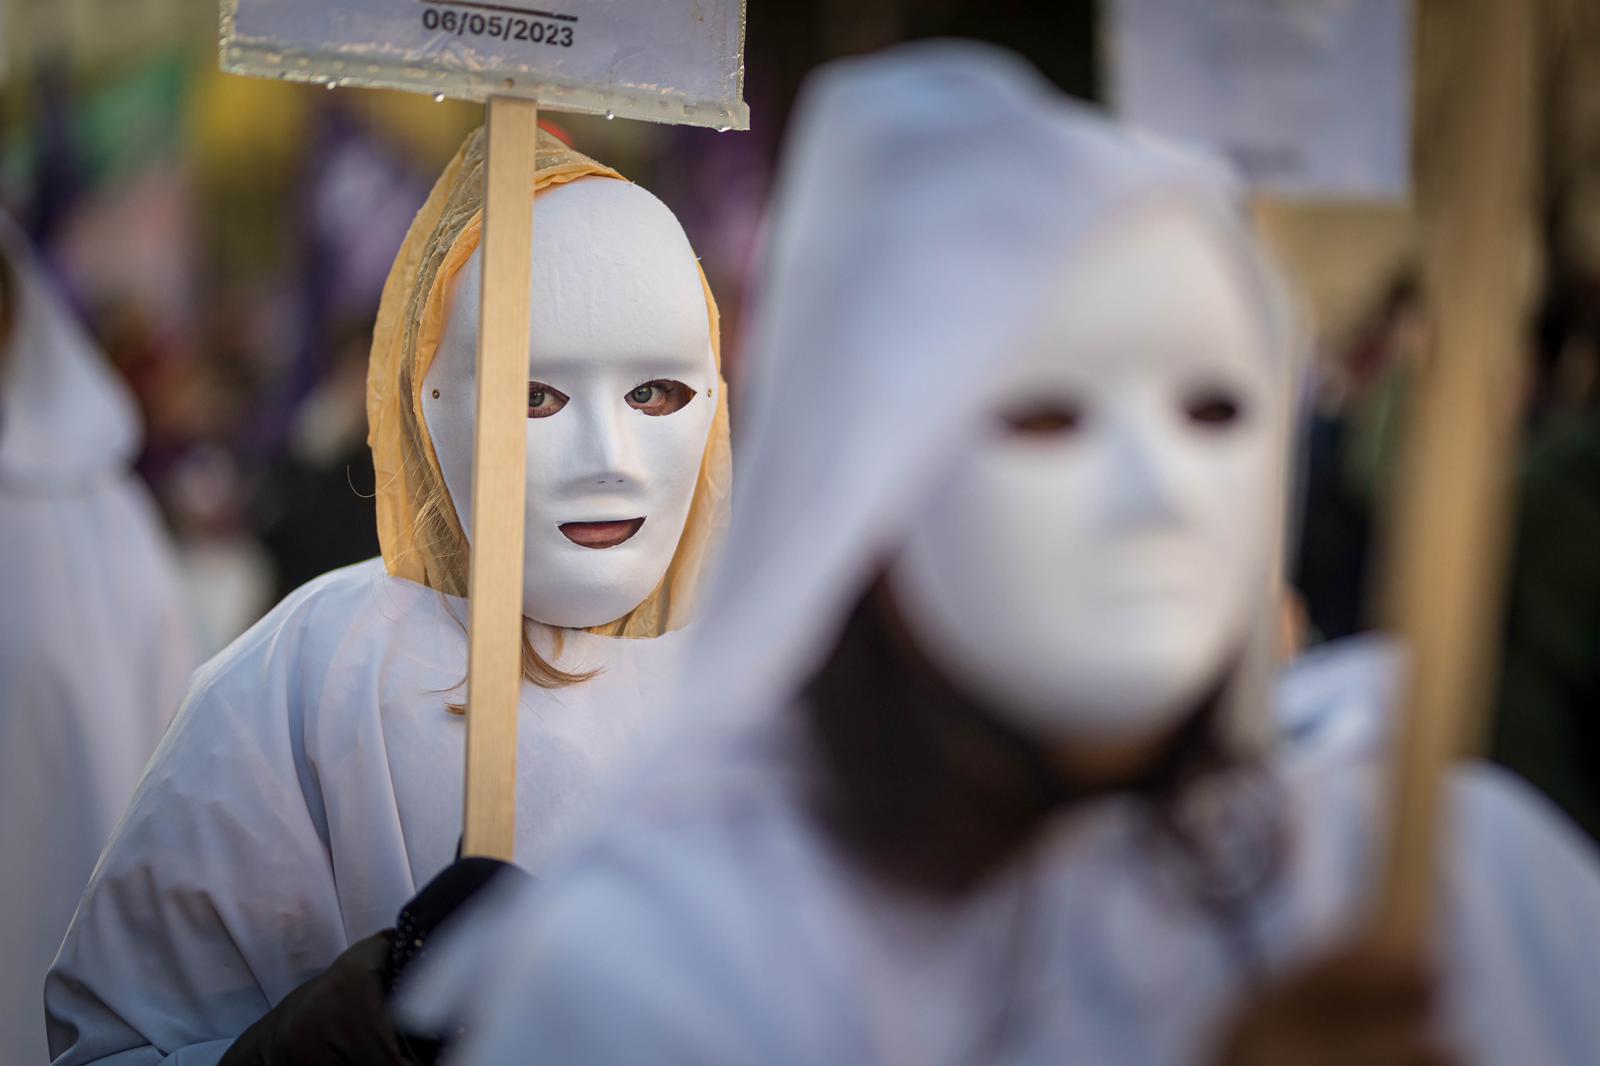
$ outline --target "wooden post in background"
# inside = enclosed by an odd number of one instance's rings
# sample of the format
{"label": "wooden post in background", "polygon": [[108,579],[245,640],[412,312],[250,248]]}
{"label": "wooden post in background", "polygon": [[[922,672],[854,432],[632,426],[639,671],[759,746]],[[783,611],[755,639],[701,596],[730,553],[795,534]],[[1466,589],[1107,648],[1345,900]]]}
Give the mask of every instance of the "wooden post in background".
{"label": "wooden post in background", "polygon": [[477,413],[473,484],[472,537],[469,582],[470,645],[468,679],[463,854],[513,860],[515,837],[517,725],[522,676],[522,568],[524,552],[526,431],[533,209],[537,105],[526,98],[490,97],[487,106],[486,184],[482,233],[483,281],[477,375]]}
{"label": "wooden post in background", "polygon": [[1432,134],[1428,171],[1440,179],[1421,188],[1428,301],[1435,342],[1416,391],[1387,547],[1385,586],[1389,623],[1405,637],[1410,655],[1408,694],[1398,731],[1374,931],[1380,947],[1403,954],[1420,952],[1428,931],[1441,840],[1451,828],[1441,820],[1443,775],[1481,718],[1493,680],[1493,643],[1503,575],[1504,543],[1509,527],[1507,481],[1516,448],[1515,418],[1527,291],[1524,255],[1532,219],[1531,180],[1534,151],[1535,7],[1515,0],[1456,0],[1447,32],[1450,96],[1443,126]]}

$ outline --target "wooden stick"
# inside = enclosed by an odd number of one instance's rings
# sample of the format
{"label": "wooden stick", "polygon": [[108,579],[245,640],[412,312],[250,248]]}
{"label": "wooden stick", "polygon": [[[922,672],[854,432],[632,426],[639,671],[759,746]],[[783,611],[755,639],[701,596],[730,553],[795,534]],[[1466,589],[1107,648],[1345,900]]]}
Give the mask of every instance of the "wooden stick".
{"label": "wooden stick", "polygon": [[1535,5],[1504,0],[1457,0],[1449,31],[1451,94],[1428,166],[1440,180],[1422,193],[1428,288],[1436,346],[1417,388],[1387,559],[1390,621],[1406,639],[1411,657],[1406,716],[1399,727],[1375,932],[1380,947],[1411,957],[1424,949],[1441,835],[1441,779],[1483,710],[1492,680],[1492,639],[1507,528],[1505,491],[1514,439],[1515,386],[1526,293],[1522,256],[1530,235]]}
{"label": "wooden stick", "polygon": [[537,108],[533,101],[491,96],[487,106],[486,188],[483,229],[483,286],[477,380],[472,536],[469,584],[470,633],[463,853],[512,861],[515,842],[517,724],[522,679],[522,583],[532,228]]}
{"label": "wooden stick", "polygon": [[[1294,532],[1291,521],[1290,495],[1296,444],[1295,427],[1302,371],[1302,351],[1297,350],[1288,356],[1277,386],[1280,400],[1279,443],[1274,489],[1273,513],[1278,521],[1271,541],[1267,595],[1268,616],[1261,621],[1264,632],[1257,637],[1261,697],[1259,714],[1265,716],[1269,702],[1265,695],[1284,660],[1295,654],[1284,640],[1283,614],[1291,588],[1288,583],[1289,539]],[[1258,239],[1276,260],[1287,267],[1285,228],[1290,207],[1269,195],[1259,193],[1250,198],[1249,214]],[[1270,726],[1262,723],[1264,739]]]}

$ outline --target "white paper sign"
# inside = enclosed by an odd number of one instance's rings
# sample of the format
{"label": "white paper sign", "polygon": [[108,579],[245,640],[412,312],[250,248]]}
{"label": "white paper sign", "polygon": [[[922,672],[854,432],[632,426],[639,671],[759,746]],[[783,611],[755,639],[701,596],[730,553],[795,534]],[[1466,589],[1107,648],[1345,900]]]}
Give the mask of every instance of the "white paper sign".
{"label": "white paper sign", "polygon": [[742,99],[744,0],[223,0],[222,63],[225,70],[253,75],[410,90],[478,100],[495,93],[533,97],[548,108],[735,129],[748,128],[748,111]]}
{"label": "white paper sign", "polygon": [[1412,6],[1409,0],[1112,0],[1108,9],[1112,105],[1124,119],[1161,134],[1200,145],[1227,157],[1254,188],[1286,197],[1403,200],[1409,196]]}

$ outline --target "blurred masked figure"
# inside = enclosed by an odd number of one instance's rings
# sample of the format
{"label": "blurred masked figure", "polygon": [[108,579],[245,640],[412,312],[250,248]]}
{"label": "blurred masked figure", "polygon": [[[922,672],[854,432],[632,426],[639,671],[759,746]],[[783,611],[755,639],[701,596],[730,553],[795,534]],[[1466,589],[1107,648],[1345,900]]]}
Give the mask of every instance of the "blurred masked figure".
{"label": "blurred masked figure", "polygon": [[0,864],[0,1042],[8,1061],[35,1062],[46,1059],[42,996],[43,980],[97,859],[179,701],[195,663],[171,548],[146,489],[129,470],[142,433],[131,397],[72,315],[19,231],[0,215],[0,586],[6,593],[0,612]]}
{"label": "blurred masked figure", "polygon": [[1065,101],[1016,58],[975,45],[930,43],[836,66],[812,81],[785,158],[741,424],[740,506],[675,711],[684,718],[606,827],[552,869],[525,913],[440,967],[416,1002],[437,1005],[463,973],[484,1010],[463,1061],[610,1064],[1447,1063],[1451,1047],[1482,1063],[1600,1062],[1600,864],[1551,807],[1505,776],[1471,769],[1452,782],[1433,951],[1425,965],[1366,956],[1353,947],[1374,878],[1373,828],[1382,824],[1381,764],[1368,743],[1273,743],[1256,648],[1271,616],[1295,332],[1277,281],[1240,224],[1231,188],[1216,172]]}

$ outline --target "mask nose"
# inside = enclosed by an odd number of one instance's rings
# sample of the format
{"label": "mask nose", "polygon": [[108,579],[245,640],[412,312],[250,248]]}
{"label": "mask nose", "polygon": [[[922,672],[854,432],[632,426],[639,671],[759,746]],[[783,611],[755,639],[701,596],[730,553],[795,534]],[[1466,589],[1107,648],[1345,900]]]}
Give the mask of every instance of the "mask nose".
{"label": "mask nose", "polygon": [[566,488],[572,492],[614,491],[640,485],[643,481],[639,451],[627,421],[627,411],[611,411],[598,404],[595,409],[584,410],[575,437],[567,442],[569,461],[563,464],[567,469]]}
{"label": "mask nose", "polygon": [[1182,518],[1180,457],[1177,453],[1178,444],[1148,426],[1130,421],[1116,427],[1104,468],[1104,519],[1108,527],[1120,529],[1161,528],[1177,524]]}

